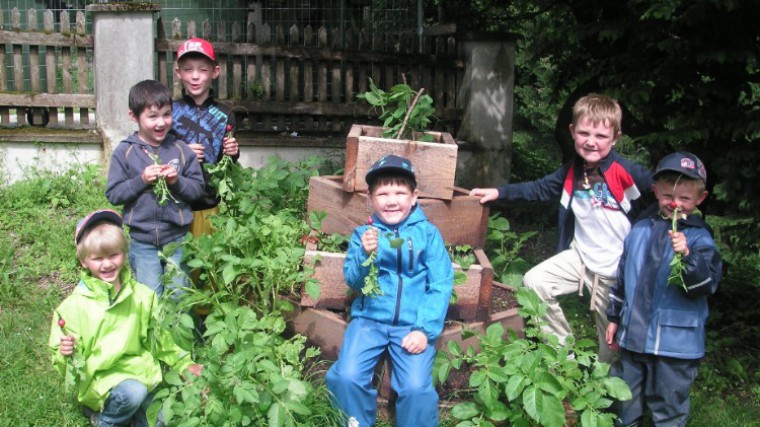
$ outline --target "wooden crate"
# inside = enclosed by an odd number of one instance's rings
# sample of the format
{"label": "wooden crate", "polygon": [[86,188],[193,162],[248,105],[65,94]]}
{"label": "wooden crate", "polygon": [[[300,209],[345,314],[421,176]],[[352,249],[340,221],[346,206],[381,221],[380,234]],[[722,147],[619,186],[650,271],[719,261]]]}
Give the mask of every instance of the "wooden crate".
{"label": "wooden crate", "polygon": [[[319,283],[320,292],[318,300],[314,300],[303,290],[300,303],[301,307],[311,307],[336,310],[347,310],[350,305],[352,292],[346,283],[343,273],[344,253],[334,253],[318,251],[314,243],[308,243],[303,263],[314,271],[313,276]],[[465,283],[455,286],[454,290],[458,296],[457,303],[450,305],[447,314],[447,319],[470,321],[487,319],[489,315],[489,307],[493,278],[493,270],[491,265],[482,249],[475,249],[474,252],[477,262],[466,271],[467,279]],[[455,270],[462,270],[458,265],[453,263]]]}
{"label": "wooden crate", "polygon": [[[471,197],[468,190],[455,187],[453,200],[446,200],[419,198],[418,202],[427,217],[439,230],[445,242],[454,245],[469,245],[475,248],[483,247],[486,239],[489,213],[488,207],[480,204],[477,197]],[[371,209],[368,205],[367,194],[363,192],[346,192],[342,189],[340,176],[319,176],[310,178],[307,212],[322,211],[327,213],[327,217],[323,220],[321,229],[324,233],[350,235],[357,226],[366,224]]]}
{"label": "wooden crate", "polygon": [[383,128],[375,126],[353,125],[348,135],[346,145],[346,160],[343,178],[343,190],[347,192],[366,191],[367,187],[364,177],[373,163],[389,153],[408,158],[414,166],[419,193],[421,197],[449,200],[454,197],[454,183],[457,161],[457,151],[458,147],[451,134],[440,132],[430,132],[435,138],[435,142],[424,142],[386,138],[382,137]]}

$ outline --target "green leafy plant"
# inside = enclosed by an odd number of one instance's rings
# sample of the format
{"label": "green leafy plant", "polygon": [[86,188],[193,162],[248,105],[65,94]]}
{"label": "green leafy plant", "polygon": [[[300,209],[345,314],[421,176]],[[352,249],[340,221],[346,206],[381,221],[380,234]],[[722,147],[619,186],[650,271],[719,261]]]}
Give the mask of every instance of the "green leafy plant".
{"label": "green leafy plant", "polygon": [[511,229],[509,221],[503,217],[496,214],[489,217],[486,250],[494,270],[494,274],[500,282],[515,287],[522,286],[522,277],[530,268],[530,264],[520,256],[520,252],[527,240],[536,235],[537,231],[530,231],[519,234]]}
{"label": "green leafy plant", "polygon": [[[608,376],[609,365],[598,361],[593,350],[595,343],[591,340],[574,341],[573,337],[561,346],[555,336],[543,336],[540,330],[540,318],[545,314],[546,306],[532,289],[520,288],[517,293],[521,316],[527,319],[524,338],[509,330],[507,337],[500,323],[491,324],[484,334],[479,334],[479,351],[470,345],[465,352],[456,341],[449,341],[447,350],[440,350],[436,356],[434,375],[438,382],[445,382],[451,370],[472,366],[469,382],[471,396],[452,408],[452,415],[461,421],[457,427],[492,426],[505,422],[515,426],[564,426],[566,421],[566,406],[577,414],[582,426],[612,426],[615,416],[606,410],[615,399],[631,399],[630,390],[621,379]],[[462,339],[468,338],[473,334],[465,332]]]}
{"label": "green leafy plant", "polygon": [[372,107],[380,110],[379,117],[383,122],[384,131],[382,136],[398,139],[404,138],[427,142],[434,142],[433,135],[423,133],[428,129],[435,111],[432,97],[424,93],[424,89],[415,92],[408,84],[399,84],[394,86],[387,92],[378,87],[370,77],[369,82],[370,90],[364,93],[358,94],[357,98],[367,101]]}
{"label": "green leafy plant", "polygon": [[[160,175],[156,180],[153,187],[153,191],[156,196],[157,202],[159,206],[165,205],[168,201],[170,199],[177,202],[171,193],[168,187],[166,180],[164,176]],[[147,150],[143,149],[146,155],[152,160],[154,165],[161,165],[161,161],[158,155],[155,153],[148,152]]]}
{"label": "green leafy plant", "polygon": [[[80,343],[76,343],[73,354],[64,357],[65,363],[65,371],[64,386],[67,391],[76,390],[79,383],[86,377],[85,366],[85,358]],[[64,318],[60,314],[56,312],[58,319],[57,323],[62,333],[66,336],[70,335],[65,326],[66,323]]]}
{"label": "green leafy plant", "polygon": [[[216,190],[217,194],[222,200],[229,201],[234,197],[233,191],[235,186],[231,170],[236,165],[231,156],[223,155],[221,160],[214,164],[204,163],[204,168],[210,177],[210,183]],[[233,134],[231,125],[227,125],[225,138],[231,138]]]}
{"label": "green leafy plant", "polygon": [[[379,245],[362,264],[363,267],[369,267],[369,271],[367,275],[364,279],[364,285],[361,290],[362,295],[371,297],[382,296],[383,292],[379,284],[379,270],[377,264],[377,258],[379,249]],[[382,236],[388,240],[391,248],[396,249],[402,246],[404,242],[403,238],[394,238],[392,233],[379,233],[375,227],[372,227],[373,220],[370,216],[369,219],[370,229],[374,230],[378,235],[378,237]]]}
{"label": "green leafy plant", "polygon": [[[670,263],[671,270],[667,282],[670,285],[676,285],[681,287],[684,291],[688,291],[687,287],[684,280],[683,275],[686,271],[686,267],[683,261],[683,254],[679,252],[676,252],[673,257]],[[670,206],[673,211],[671,219],[671,229],[673,233],[678,232],[677,223],[679,219],[685,219],[687,215],[681,213],[676,202],[671,202]]]}

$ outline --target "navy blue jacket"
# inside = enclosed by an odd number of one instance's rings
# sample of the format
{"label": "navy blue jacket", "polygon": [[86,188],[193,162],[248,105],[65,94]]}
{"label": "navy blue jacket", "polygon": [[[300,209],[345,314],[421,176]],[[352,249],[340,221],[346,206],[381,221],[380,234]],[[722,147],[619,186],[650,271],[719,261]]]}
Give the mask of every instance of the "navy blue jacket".
{"label": "navy blue jacket", "polygon": [[[560,203],[559,212],[559,239],[558,252],[568,249],[574,237],[574,215],[571,208],[571,204],[576,183],[581,178],[583,171],[583,159],[576,155],[573,160],[565,164],[552,173],[537,180],[523,183],[509,184],[499,188],[499,198],[507,200],[548,201],[559,199]],[[609,154],[600,164],[600,172],[611,194],[632,223],[636,220],[642,211],[646,208],[647,202],[643,196],[651,192],[652,180],[652,175],[650,171],[643,167],[622,157],[613,149]]]}
{"label": "navy blue jacket", "polygon": [[630,351],[684,359],[697,359],[703,357],[705,348],[705,324],[708,314],[707,296],[716,292],[722,273],[722,262],[708,227],[700,217],[694,214],[678,221],[678,229],[686,235],[689,254],[682,259],[687,269],[683,276],[687,290],[678,285],[668,285],[668,278],[674,253],[668,232],[671,228],[671,221],[655,214],[637,222],[626,239],[624,252],[619,265],[617,284],[610,288],[610,301],[606,313],[609,321],[619,324],[616,340],[620,346]]}
{"label": "navy blue jacket", "polygon": [[[394,226],[386,225],[373,214],[373,225],[379,232],[377,255],[378,282],[383,294],[379,296],[360,296],[353,301],[350,316],[365,318],[392,325],[409,326],[424,333],[432,343],[442,331],[453,287],[453,266],[440,232],[426,217],[418,204],[403,222]],[[369,225],[356,227],[351,237],[344,266],[344,274],[347,284],[352,288],[360,291],[369,272],[369,266],[365,267],[361,265],[368,257],[362,246],[361,237]],[[390,248],[390,239],[383,237],[387,233],[404,239],[404,244],[396,249]]]}
{"label": "navy blue jacket", "polygon": [[[135,133],[119,143],[112,155],[107,179],[106,198],[114,205],[124,205],[123,216],[124,221],[129,227],[131,239],[145,243],[160,246],[184,236],[188,231],[193,218],[190,202],[202,196],[204,183],[200,166],[193,152],[187,145],[169,133],[159,147],[155,148],[144,142]],[[163,164],[172,165],[178,172],[178,180],[168,187],[174,199],[170,198],[165,205],[159,207],[152,186],[145,183],[142,179],[142,173],[146,167],[154,163],[148,153],[156,153]]]}
{"label": "navy blue jacket", "polygon": [[[223,139],[227,133],[226,129],[228,125],[232,127],[231,133],[236,132],[236,123],[235,116],[231,109],[227,106],[216,102],[211,92],[208,97],[201,106],[196,105],[193,99],[187,95],[183,95],[182,99],[174,101],[172,107],[173,124],[171,132],[187,144],[203,144],[205,153],[203,164],[214,164],[221,160],[223,153]],[[209,174],[202,167],[205,184],[203,196],[190,204],[194,211],[209,209],[217,206],[220,201],[214,188],[209,185]],[[236,161],[239,154],[233,157]]]}

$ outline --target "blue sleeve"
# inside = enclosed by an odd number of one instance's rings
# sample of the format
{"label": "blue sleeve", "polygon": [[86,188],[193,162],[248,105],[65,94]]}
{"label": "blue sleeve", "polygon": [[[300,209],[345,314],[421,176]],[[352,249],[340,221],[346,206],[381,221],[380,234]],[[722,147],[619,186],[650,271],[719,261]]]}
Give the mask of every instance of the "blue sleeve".
{"label": "blue sleeve", "polygon": [[369,266],[365,267],[362,265],[368,257],[363,248],[361,241],[361,237],[367,226],[361,226],[356,228],[352,234],[343,267],[345,280],[349,287],[360,291],[364,285],[364,278],[369,274]]}
{"label": "blue sleeve", "polygon": [[548,201],[557,200],[561,195],[564,182],[569,169],[570,163],[567,163],[555,171],[539,179],[525,183],[509,184],[499,188],[499,199],[510,200],[541,201]]}
{"label": "blue sleeve", "polygon": [[694,243],[689,242],[689,254],[683,258],[686,270],[683,276],[686,287],[686,295],[691,298],[711,295],[716,292],[722,276],[722,261],[713,241],[710,237],[706,236],[695,239]]}
{"label": "blue sleeve", "polygon": [[202,170],[195,154],[184,142],[178,141],[177,144],[184,153],[185,163],[182,169],[182,173],[178,175],[177,181],[173,184],[168,186],[172,193],[176,195],[183,200],[187,202],[192,202],[202,197],[205,193],[205,182]]}
{"label": "blue sleeve", "polygon": [[426,334],[430,342],[436,339],[443,329],[445,319],[453,289],[454,272],[451,260],[440,232],[433,226],[428,234],[427,250],[426,257],[423,261],[426,267],[427,275],[427,290],[425,294],[425,301],[419,305],[417,317],[417,324],[414,329],[419,330]]}
{"label": "blue sleeve", "polygon": [[136,200],[149,186],[142,179],[142,170],[138,171],[131,171],[126,156],[126,150],[123,144],[120,144],[113,153],[110,163],[105,194],[109,202],[116,206],[124,205]]}

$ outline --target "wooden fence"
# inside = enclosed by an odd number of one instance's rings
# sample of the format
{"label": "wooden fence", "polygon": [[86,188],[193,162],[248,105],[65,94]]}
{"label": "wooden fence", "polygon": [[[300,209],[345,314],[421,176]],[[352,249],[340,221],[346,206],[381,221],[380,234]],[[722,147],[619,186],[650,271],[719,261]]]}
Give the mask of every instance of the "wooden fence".
{"label": "wooden fence", "polygon": [[[73,29],[67,12],[61,11],[59,32],[54,32],[54,16],[51,10],[44,10],[42,28],[38,28],[37,13],[33,8],[27,11],[26,28],[22,28],[20,11],[16,7],[11,11],[10,30],[0,29],[0,125],[7,127],[14,121],[16,125],[33,124],[72,128],[76,127],[89,128],[93,126],[90,120],[90,114],[95,105],[91,58],[93,45],[93,37],[85,33],[85,17],[83,12],[77,12]],[[6,44],[11,46],[12,74],[6,69]],[[2,9],[0,11],[0,22],[4,22]],[[11,110],[15,110],[15,118],[11,117]],[[59,110],[64,118],[59,121]]]}
{"label": "wooden fence", "polygon": [[[422,42],[411,32],[392,35],[379,32],[347,30],[343,33],[325,28],[272,27],[251,17],[248,22],[230,24],[230,42],[213,41],[221,70],[215,85],[217,99],[233,107],[242,130],[279,133],[287,131],[308,133],[346,132],[354,122],[370,122],[375,115],[364,102],[357,102],[356,94],[367,90],[369,77],[385,90],[405,80],[415,89],[424,88],[434,99],[439,130],[453,131],[461,119],[461,110],[457,108],[456,97],[466,64],[458,57],[458,46],[450,30],[427,30]],[[85,15],[78,11],[73,29],[67,12],[61,12],[59,32],[54,32],[53,11],[44,11],[42,28],[38,27],[36,10],[27,10],[26,28],[22,28],[20,11],[13,9],[11,13],[11,28],[0,33],[0,125],[45,124],[49,127],[92,128],[90,114],[95,108],[92,55],[93,36],[85,33]],[[199,34],[194,21],[186,22],[184,35],[179,19],[165,25],[159,18],[155,45],[158,79],[174,89],[175,97],[180,95],[180,86],[174,79],[173,67],[176,51],[183,40],[196,35],[210,39],[211,23],[203,22]],[[218,40],[226,40],[228,28],[219,23],[216,30]],[[6,46],[11,46],[11,58],[7,58]],[[12,62],[12,73],[4,65]],[[59,110],[64,113],[59,121]]]}
{"label": "wooden fence", "polygon": [[[346,132],[355,121],[368,122],[368,117],[376,117],[376,112],[370,112],[367,103],[357,101],[356,94],[367,91],[369,77],[380,87],[387,90],[405,80],[415,89],[424,88],[433,98],[440,124],[456,124],[461,118],[461,113],[456,107],[456,95],[464,71],[464,62],[458,59],[456,39],[448,35],[428,35],[420,53],[417,38],[410,33],[394,36],[378,33],[329,30],[325,28],[270,26],[249,21],[244,29],[238,22],[231,25],[231,42],[224,42],[227,34],[223,26],[217,27],[217,40],[212,40],[221,70],[216,86],[217,98],[232,106],[243,129],[267,132]],[[182,23],[175,19],[167,32],[159,19],[157,42],[159,80],[174,88],[176,97],[180,94],[180,87],[173,79],[173,62],[178,46],[187,38],[199,36],[210,40],[211,24],[207,21],[202,23],[200,35],[193,20],[186,24],[186,33],[182,33]]]}

